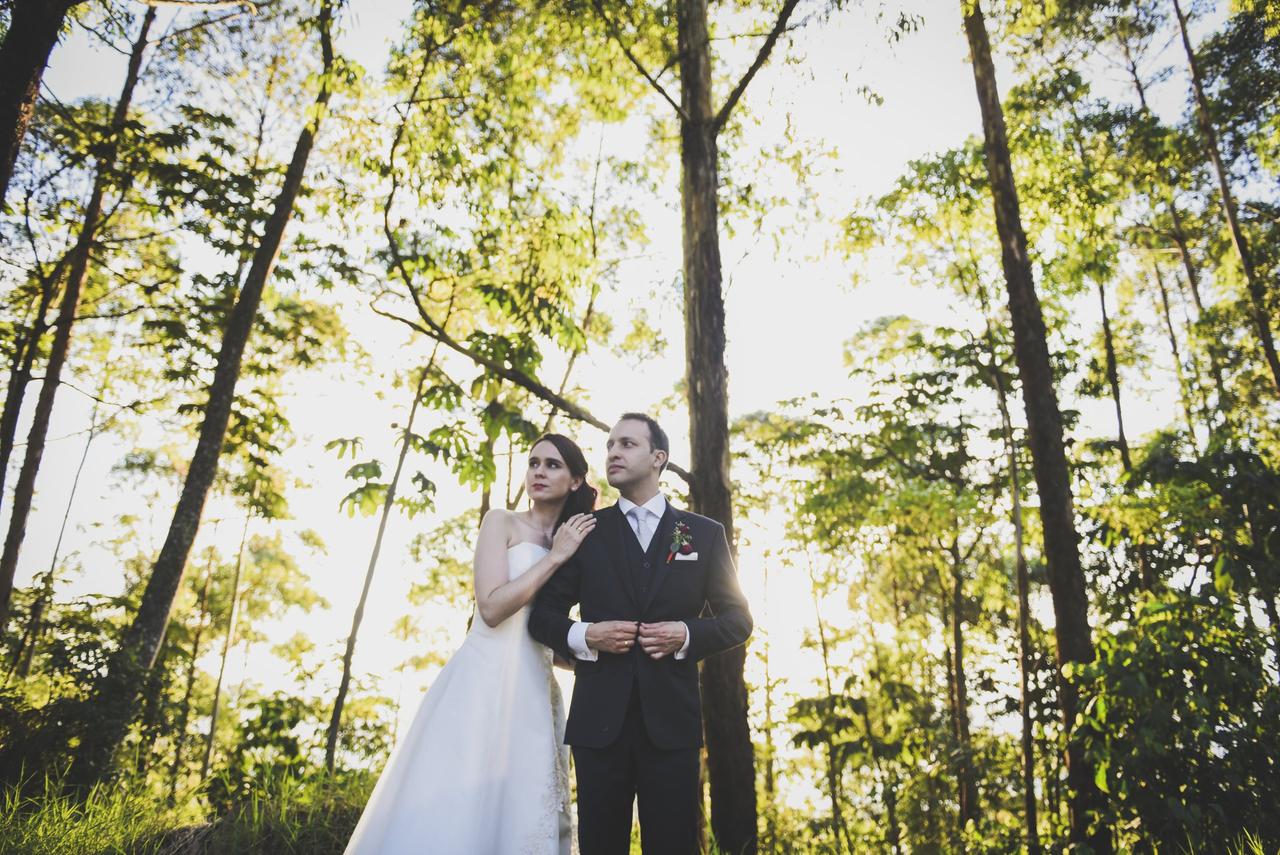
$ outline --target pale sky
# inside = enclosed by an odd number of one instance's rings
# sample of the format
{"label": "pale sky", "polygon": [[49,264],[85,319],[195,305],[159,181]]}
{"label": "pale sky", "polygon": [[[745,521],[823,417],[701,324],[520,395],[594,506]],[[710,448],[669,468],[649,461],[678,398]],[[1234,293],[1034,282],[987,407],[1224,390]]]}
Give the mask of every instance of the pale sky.
{"label": "pale sky", "polygon": [[[980,131],[978,108],[957,3],[918,2],[911,7],[925,16],[923,28],[890,48],[868,14],[856,10],[804,27],[757,77],[744,102],[760,120],[740,149],[745,154],[780,141],[787,123],[800,138],[835,150],[836,157],[815,180],[822,222],[787,236],[775,247],[770,217],[761,236],[722,237],[726,299],[731,416],[739,416],[812,391],[824,400],[851,393],[842,357],[843,342],[869,321],[884,314],[908,314],[930,324],[954,320],[956,309],[949,295],[912,288],[884,251],[854,263],[827,249],[834,223],[860,201],[884,192],[912,158],[943,150]],[[303,630],[330,657],[329,683],[338,683],[341,652],[372,544],[377,518],[348,519],[336,506],[352,485],[341,478],[347,464],[321,449],[333,437],[364,436],[366,456],[378,456],[388,470],[394,461],[390,423],[404,416],[407,392],[390,388],[390,371],[422,358],[423,343],[406,346],[400,330],[370,314],[360,299],[348,298],[347,322],[374,355],[380,375],[354,377],[350,366],[333,365],[291,380],[287,412],[299,435],[283,461],[289,470],[310,485],[289,494],[294,521],[253,524],[252,531],[316,529],[328,543],[328,555],[312,558],[296,548],[318,592],[333,604],[332,609],[262,627],[277,642]],[[623,269],[621,290],[602,298],[622,332],[632,311],[645,308],[670,345],[637,371],[603,348],[581,359],[574,379],[590,390],[587,406],[607,422],[624,410],[650,408],[669,395],[685,369],[678,280],[681,259],[675,177],[666,206],[644,211],[652,242],[644,259]],[[478,499],[439,476],[439,509],[415,519],[392,518],[357,650],[356,673],[386,675],[381,691],[397,693],[392,668],[413,651],[389,638],[391,623],[409,610],[404,597],[411,581],[421,576],[405,552],[411,536],[478,504]],[[76,551],[87,572],[64,587],[61,597],[90,592],[117,593],[121,579],[110,555],[91,544],[110,533],[113,516],[136,499],[114,492],[106,473],[126,448],[107,437],[98,441],[87,465],[63,552]],[[59,396],[37,498],[18,575],[20,585],[47,566],[83,440],[89,402],[65,389]],[[797,652],[813,611],[805,586],[777,584],[777,570],[765,603],[760,548],[769,532],[746,532],[757,545],[742,549],[740,572],[763,632],[768,632],[792,691],[801,691],[818,669],[817,655]],[[123,71],[120,57],[94,48],[79,30],[55,51],[45,83],[63,101],[92,92],[113,94]],[[339,48],[378,75],[410,4],[405,0],[356,3]],[[1172,420],[1171,402],[1162,394],[1125,412],[1133,436]],[[441,633],[422,642],[451,649],[460,642],[465,613],[438,614],[428,609],[418,614],[426,630],[438,624]],[[286,684],[282,668],[264,647],[253,654],[249,678],[269,687]],[[663,415],[676,460],[688,460],[684,409]],[[1177,75],[1160,87],[1156,103],[1171,119],[1182,109],[1184,80]],[[1112,416],[1107,401],[1083,403],[1089,433],[1109,432]],[[592,429],[561,425],[578,436],[594,468],[603,460],[603,437]],[[615,127],[606,131],[604,150],[619,153],[644,141]],[[155,547],[161,542],[173,504],[167,501],[141,511],[153,518]],[[407,717],[429,674],[409,676],[403,713]],[[223,553],[233,552],[239,526],[227,524],[217,534]],[[1082,329],[1092,329],[1097,312],[1087,299],[1075,316]],[[873,106],[853,90],[865,84],[883,97],[883,105]],[[205,518],[237,514],[211,501]],[[228,681],[233,688],[245,676],[238,656]],[[850,287],[855,263],[864,284]],[[738,162],[733,172],[749,174],[752,164]],[[783,55],[804,58],[804,63],[782,63]],[[196,549],[211,535],[206,525]],[[771,173],[760,180],[784,182]]]}

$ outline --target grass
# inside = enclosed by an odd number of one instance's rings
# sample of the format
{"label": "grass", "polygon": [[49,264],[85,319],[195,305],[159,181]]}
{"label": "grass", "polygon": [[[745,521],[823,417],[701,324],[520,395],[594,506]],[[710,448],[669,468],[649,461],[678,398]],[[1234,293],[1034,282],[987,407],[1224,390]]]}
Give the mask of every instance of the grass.
{"label": "grass", "polygon": [[[0,789],[0,855],[256,855],[340,855],[366,801],[372,782],[366,775],[327,776],[315,773],[299,777],[281,777],[263,781],[230,812],[211,821],[204,801],[194,792],[171,807],[156,792],[144,786],[99,785],[82,800],[64,795],[57,781],[46,776],[42,782],[29,782],[26,794],[14,788]],[[1275,855],[1257,835],[1245,833],[1224,849],[1230,855]],[[638,833],[632,843],[632,852],[639,853]]]}
{"label": "grass", "polygon": [[0,792],[0,855],[70,855],[134,853],[137,840],[158,837],[173,828],[200,819],[188,806],[169,807],[149,793],[138,793],[116,786],[95,786],[84,800],[73,798],[63,793],[58,781],[46,776],[38,787],[29,785],[26,792],[10,786]]}
{"label": "grass", "polygon": [[46,777],[42,786],[29,786],[25,795],[13,787],[0,791],[0,855],[240,855],[259,853],[275,855],[340,855],[367,799],[369,784],[362,776],[331,778],[318,774],[302,778],[281,778],[266,782],[231,812],[210,821],[202,800],[192,793],[172,807],[153,791],[100,784],[81,800],[64,794],[56,780]]}

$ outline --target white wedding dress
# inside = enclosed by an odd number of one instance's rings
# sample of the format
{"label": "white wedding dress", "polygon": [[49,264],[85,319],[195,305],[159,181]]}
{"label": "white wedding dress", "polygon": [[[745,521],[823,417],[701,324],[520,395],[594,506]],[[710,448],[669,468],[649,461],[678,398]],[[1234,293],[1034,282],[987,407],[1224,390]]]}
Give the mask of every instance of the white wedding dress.
{"label": "white wedding dress", "polygon": [[[528,636],[528,605],[496,627],[489,627],[476,613],[465,640],[426,693],[408,731],[392,751],[344,853],[350,855],[568,855],[574,850],[568,779],[568,749],[563,746],[564,702],[552,669],[552,652]],[[507,550],[509,578],[514,579],[536,564],[549,550],[525,541]]]}

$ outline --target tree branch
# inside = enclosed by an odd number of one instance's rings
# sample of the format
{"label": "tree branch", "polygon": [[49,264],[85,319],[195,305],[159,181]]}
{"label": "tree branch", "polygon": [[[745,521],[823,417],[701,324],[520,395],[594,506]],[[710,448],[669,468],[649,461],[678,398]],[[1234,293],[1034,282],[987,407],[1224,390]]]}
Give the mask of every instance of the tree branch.
{"label": "tree branch", "polygon": [[593,0],[593,5],[600,17],[606,25],[611,35],[625,56],[645,79],[667,102],[675,111],[682,121],[689,121],[689,116],[648,71],[623,41],[620,31],[604,11],[602,0]]}
{"label": "tree branch", "polygon": [[248,0],[141,0],[145,5],[153,7],[169,6],[206,9],[218,9],[236,7],[245,8],[251,12],[256,14],[256,5]]}
{"label": "tree branch", "polygon": [[718,134],[725,124],[733,110],[758,70],[764,65],[780,36],[787,26],[787,21],[800,0],[786,0],[772,29],[759,50],[755,59],[734,88],[716,116],[713,125],[713,132]]}

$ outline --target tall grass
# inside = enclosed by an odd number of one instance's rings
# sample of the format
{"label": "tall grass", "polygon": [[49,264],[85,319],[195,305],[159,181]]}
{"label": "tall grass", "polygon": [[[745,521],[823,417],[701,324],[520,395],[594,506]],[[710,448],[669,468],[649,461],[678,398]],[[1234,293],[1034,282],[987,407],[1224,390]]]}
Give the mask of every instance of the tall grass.
{"label": "tall grass", "polygon": [[[303,776],[278,776],[258,781],[229,813],[210,819],[207,806],[199,793],[189,793],[174,806],[167,805],[164,797],[146,786],[98,785],[80,800],[66,795],[57,780],[47,776],[39,783],[29,781],[25,793],[11,787],[0,790],[0,855],[266,855],[341,855],[372,787],[372,778],[363,774],[341,774],[331,777],[318,772]],[[1258,836],[1246,833],[1230,844],[1213,850],[1231,855],[1277,855]],[[778,841],[777,852],[799,853],[815,850]],[[630,851],[639,855],[639,834],[634,834]],[[1207,851],[1188,846],[1187,853]],[[712,840],[712,855],[720,852]]]}
{"label": "tall grass", "polygon": [[97,785],[84,798],[75,798],[66,794],[58,780],[46,775],[39,784],[29,781],[25,787],[9,786],[0,791],[0,855],[73,855],[134,853],[136,841],[159,836],[177,826],[201,820],[189,803],[170,807],[150,793],[143,793],[112,785]]}
{"label": "tall grass", "polygon": [[66,795],[57,781],[46,776],[42,786],[29,783],[24,793],[12,787],[0,791],[0,855],[248,855],[253,852],[274,855],[341,855],[372,785],[365,775],[330,777],[318,773],[304,777],[277,777],[263,781],[227,814],[211,819],[199,793],[190,793],[173,806],[149,789],[106,784],[94,787],[84,799]]}

